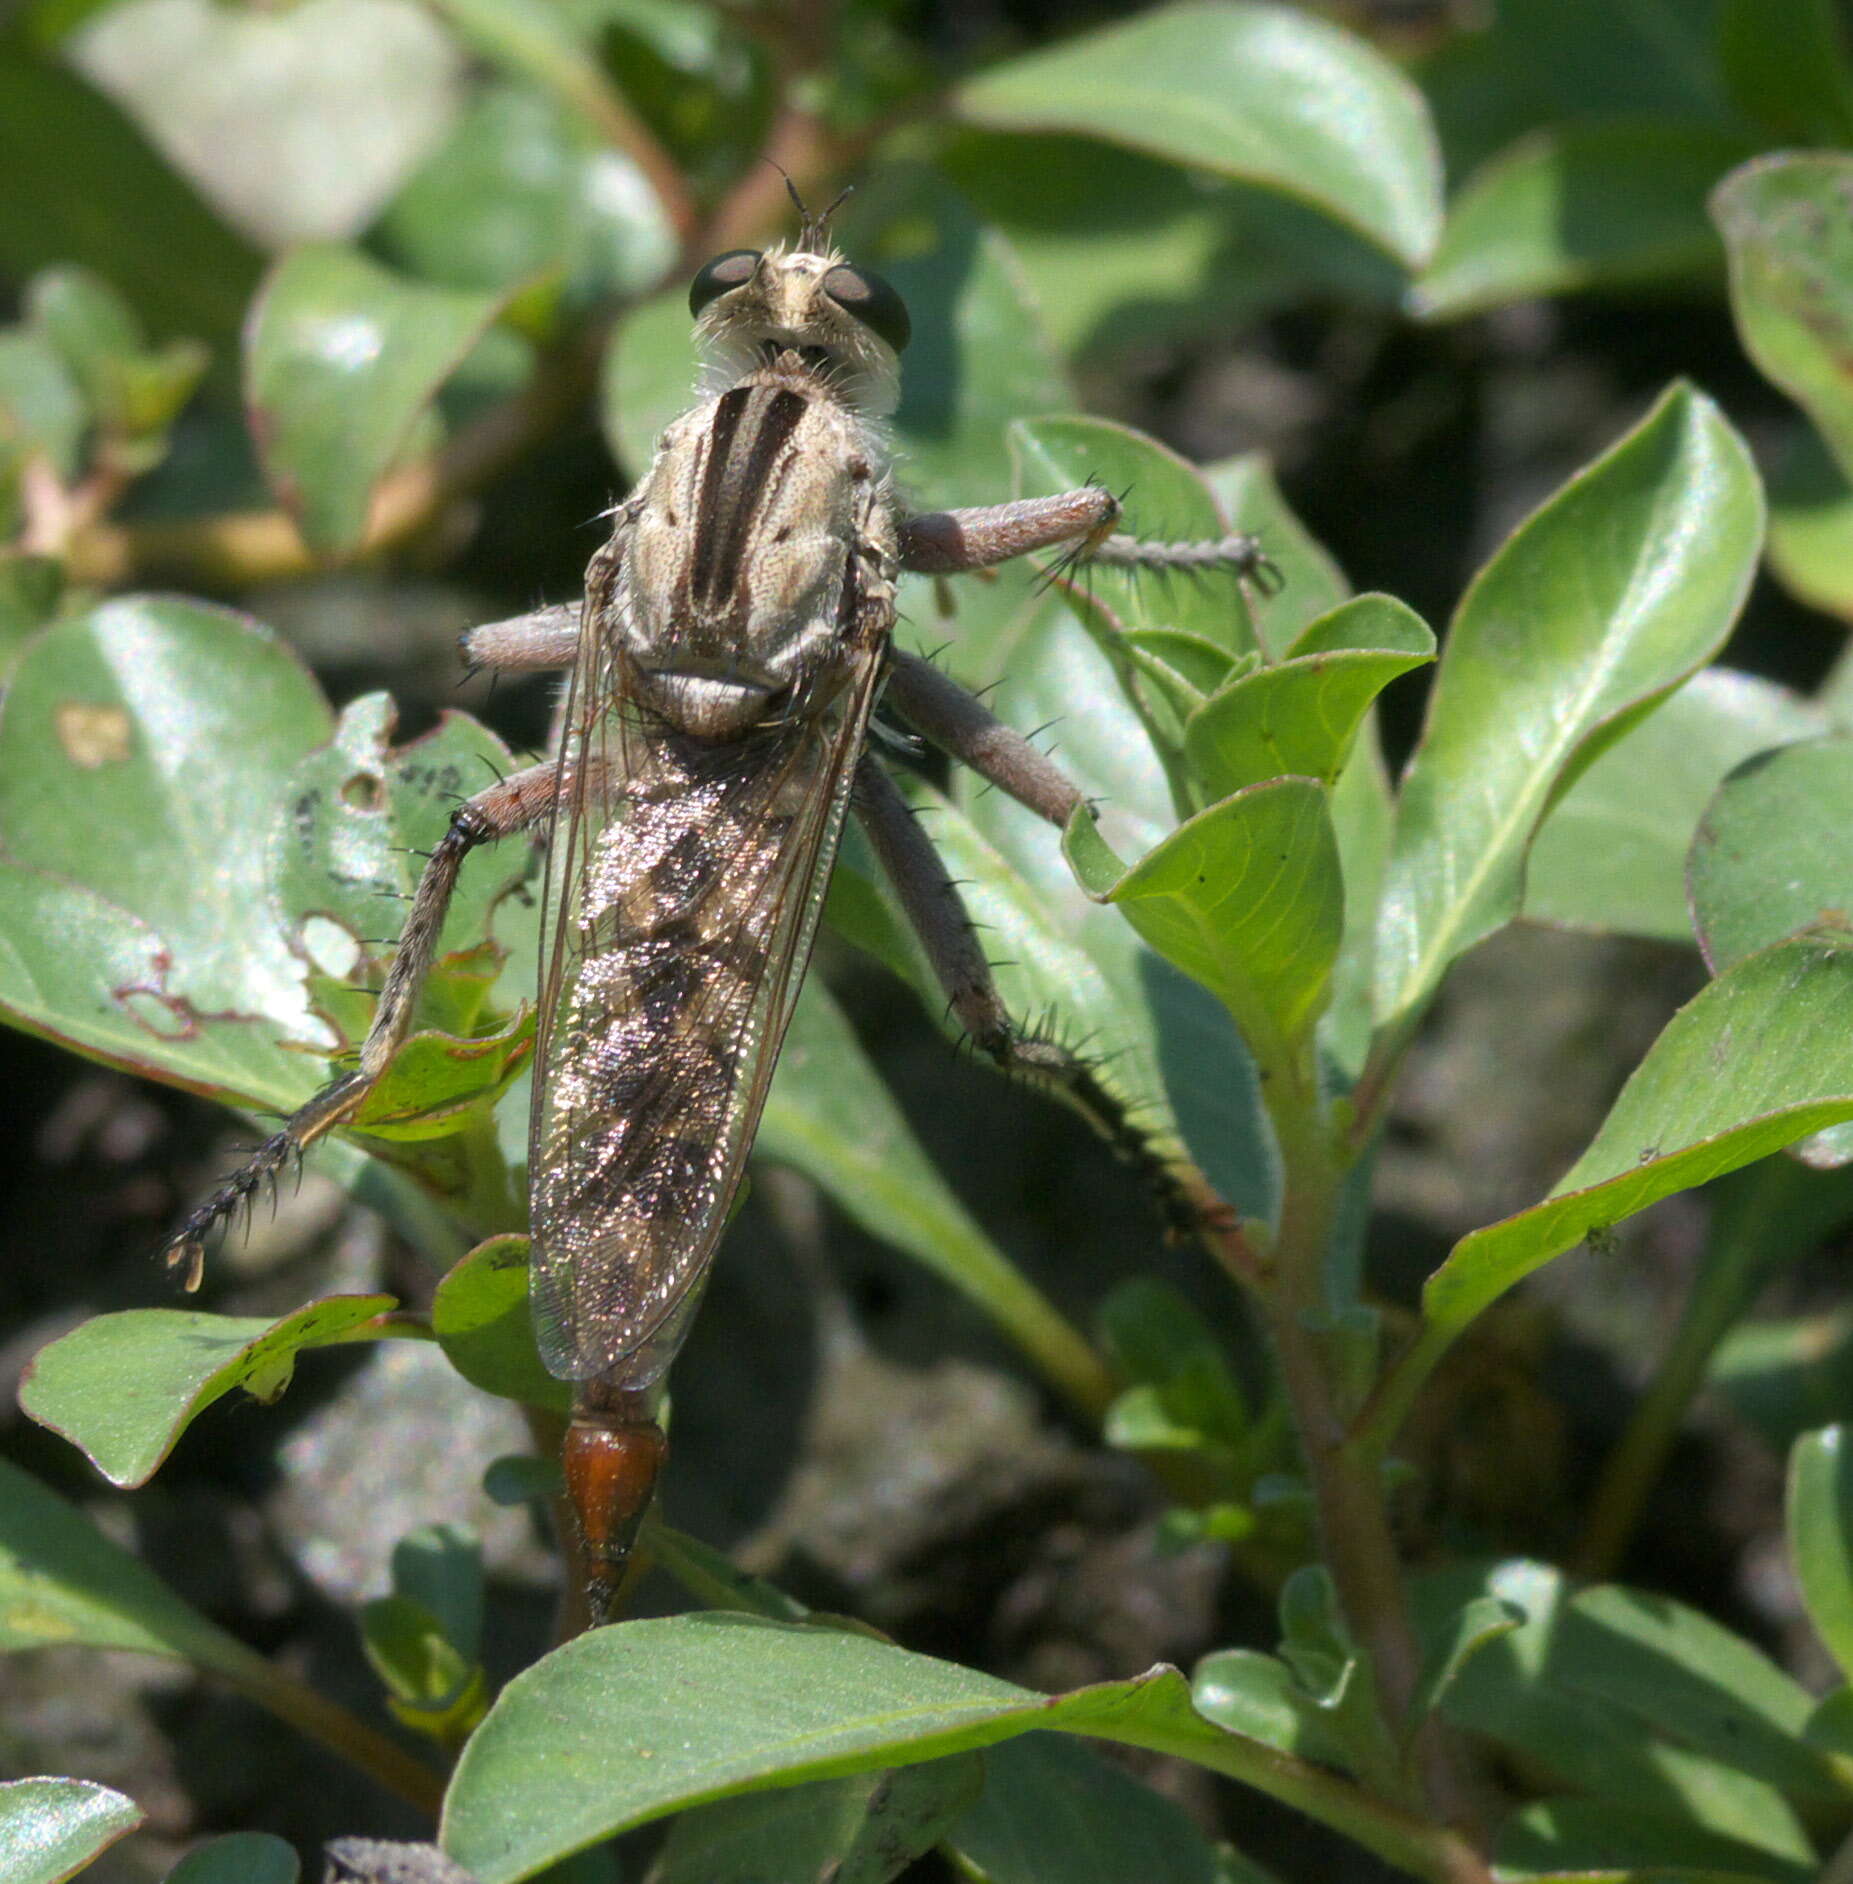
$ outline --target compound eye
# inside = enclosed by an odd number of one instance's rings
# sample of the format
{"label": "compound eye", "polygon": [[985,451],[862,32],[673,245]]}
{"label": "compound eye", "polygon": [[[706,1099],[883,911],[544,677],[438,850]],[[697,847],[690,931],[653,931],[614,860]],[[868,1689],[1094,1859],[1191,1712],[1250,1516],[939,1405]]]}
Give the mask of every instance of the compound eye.
{"label": "compound eye", "polygon": [[869,271],[841,265],[825,275],[823,285],[832,300],[866,326],[898,354],[906,347],[911,333],[911,323],[903,298],[885,279]]}
{"label": "compound eye", "polygon": [[762,258],[760,250],[741,249],[727,252],[708,261],[695,276],[689,291],[690,314],[697,316],[716,298],[749,282],[757,271]]}

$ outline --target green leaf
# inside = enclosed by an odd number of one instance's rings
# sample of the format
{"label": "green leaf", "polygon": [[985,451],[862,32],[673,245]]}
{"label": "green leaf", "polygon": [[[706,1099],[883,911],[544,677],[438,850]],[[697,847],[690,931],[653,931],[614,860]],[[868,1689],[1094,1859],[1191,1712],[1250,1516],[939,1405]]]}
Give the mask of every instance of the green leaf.
{"label": "green leaf", "polygon": [[1764,518],[1749,454],[1709,400],[1676,386],[1626,438],[1579,475],[1520,527],[1469,588],[1447,639],[1421,741],[1405,781],[1377,936],[1377,1010],[1382,1022],[1411,1025],[1454,957],[1507,922],[1520,906],[1526,850],[1550,806],[1600,752],[1714,651],[1729,630],[1754,572]]}
{"label": "green leaf", "polygon": [[25,329],[0,330],[0,466],[42,456],[61,481],[70,482],[79,470],[88,415],[82,395],[58,349],[41,333]]}
{"label": "green leaf", "polygon": [[1129,869],[1119,865],[1086,810],[1073,818],[1063,847],[1089,895],[1119,907],[1150,946],[1219,996],[1262,1059],[1309,1030],[1322,1009],[1343,930],[1343,886],[1324,791],[1310,779],[1280,779],[1246,788],[1191,819]]}
{"label": "green leaf", "polygon": [[290,1110],[316,1086],[320,1064],[277,1037],[326,1048],[333,1038],[308,1004],[301,961],[291,951],[271,908],[268,854],[289,771],[331,733],[328,707],[298,660],[246,617],[169,599],[123,598],[55,626],[22,659],[0,716],[0,1005],[14,1022],[109,1063],[268,1110]]}
{"label": "green leaf", "polygon": [[1765,0],[1721,0],[1717,26],[1720,68],[1735,101],[1744,112],[1784,141],[1843,146],[1853,141],[1853,77],[1848,74],[1845,39],[1833,0],[1786,0],[1772,30],[1772,16]]}
{"label": "green leaf", "polygon": [[[1010,428],[1010,451],[1017,470],[1016,493],[1031,497],[1076,489],[1091,481],[1128,494],[1120,531],[1149,541],[1217,540],[1230,529],[1223,511],[1197,468],[1155,441],[1124,426],[1087,416],[1021,420]],[[1149,629],[1194,634],[1234,655],[1250,654],[1258,647],[1246,593],[1234,575],[1170,576],[1096,566],[1078,573],[1072,607],[1112,658],[1120,658],[1119,636],[1129,631]]]}
{"label": "green leaf", "polygon": [[1708,963],[1718,972],[1775,941],[1815,924],[1853,930],[1853,872],[1846,854],[1846,823],[1853,810],[1853,737],[1842,735],[1789,745],[1746,761],[1724,781],[1702,822],[1691,850],[1690,877],[1693,913]]}
{"label": "green leaf", "polygon": [[1205,1718],[1226,1729],[1300,1757],[1349,1768],[1351,1758],[1329,1711],[1307,1692],[1283,1659],[1246,1648],[1214,1651],[1197,1664],[1192,1683],[1193,1704]]}
{"label": "green leaf", "polygon": [[299,248],[272,267],[251,315],[245,355],[245,393],[266,476],[313,549],[329,557],[351,553],[362,543],[374,489],[403,453],[414,421],[490,325],[501,296],[429,287],[395,275],[356,251],[323,243]]}
{"label": "green leaf", "polygon": [[523,1235],[494,1236],[472,1250],[439,1283],[430,1309],[433,1329],[448,1358],[465,1379],[484,1391],[562,1415],[571,1407],[571,1387],[546,1372],[536,1347],[529,1304],[528,1239]]}
{"label": "green leaf", "polygon": [[1713,666],[1702,670],[1596,760],[1548,815],[1533,844],[1525,875],[1524,915],[1533,920],[1688,943],[1693,933],[1687,886],[1687,856],[1711,798],[1726,774],[1754,753],[1823,733],[1827,722],[1821,711],[1788,689],[1748,674]]}
{"label": "green leaf", "polygon": [[[1524,1621],[1488,1643],[1463,1666],[1441,1702],[1441,1714],[1456,1726],[1514,1750],[1531,1770],[1598,1801],[1649,1815],[1649,1822],[1738,1845],[1730,1857],[1760,1872],[1774,1859],[1783,1868],[1810,1849],[1799,1820],[1774,1775],[1796,1779],[1808,1795],[1821,1793],[1826,1762],[1790,1734],[1797,1696],[1807,1707],[1807,1696],[1760,1653],[1696,1612],[1642,1592],[1607,1586],[1574,1597],[1561,1572],[1547,1565],[1516,1561],[1489,1567],[1462,1566],[1420,1578],[1413,1592],[1422,1634],[1433,1642],[1444,1630],[1444,1618],[1473,1596],[1491,1596],[1515,1608]],[[1735,1734],[1743,1735],[1744,1758],[1729,1751]],[[1653,1855],[1650,1848],[1624,1854],[1635,1860]]]}
{"label": "green leaf", "polygon": [[1434,1636],[1424,1644],[1422,1667],[1410,1707],[1409,1719],[1414,1727],[1438,1707],[1469,1662],[1486,1647],[1524,1622],[1524,1614],[1513,1604],[1494,1596],[1478,1596],[1471,1599],[1447,1619],[1446,1631]]}
{"label": "green leaf", "polygon": [[298,1352],[359,1338],[355,1331],[396,1304],[386,1295],[338,1295],[320,1299],[277,1321],[163,1309],[132,1310],[95,1317],[41,1349],[27,1368],[18,1396],[26,1414],[78,1446],[113,1484],[138,1487],[154,1475],[188,1424],[235,1387],[266,1403],[277,1400],[290,1383]]}
{"label": "green leaf", "polygon": [[1003,129],[1078,132],[1256,184],[1313,206],[1413,268],[1429,254],[1440,222],[1440,159],[1420,96],[1406,79],[1361,41],[1313,16],[1281,5],[1176,5],[995,67],[957,89],[953,108],[968,121]]}
{"label": "green leaf", "polygon": [[1520,1884],[1669,1884],[1817,1884],[1819,1869],[1805,1847],[1784,1860],[1743,1840],[1715,1834],[1674,1808],[1660,1813],[1624,1802],[1566,1798],[1535,1802],[1512,1816],[1501,1829],[1493,1851],[1498,1875]]}
{"label": "green leaf", "polygon": [[454,289],[513,290],[546,273],[556,274],[569,304],[579,307],[608,295],[632,298],[655,288],[674,258],[675,244],[656,197],[632,162],[598,138],[555,98],[522,84],[496,81],[484,85],[443,142],[405,185],[372,232],[392,261],[425,280]]}
{"label": "green leaf", "polygon": [[17,650],[29,635],[52,620],[64,590],[64,566],[56,557],[0,550],[0,680],[9,676]]}
{"label": "green leaf", "polygon": [[1853,155],[1781,153],[1756,159],[1729,175],[1714,193],[1711,212],[1727,246],[1733,311],[1745,349],[1767,377],[1804,407],[1846,473],[1853,475],[1853,231],[1847,212],[1853,200]]}
{"label": "green leaf", "polygon": [[82,1514],[11,1463],[0,1463],[0,1651],[66,1645],[127,1650],[182,1660],[250,1685],[251,1668],[264,1669],[260,1659],[200,1616],[132,1555],[105,1539]]}
{"label": "green leaf", "polygon": [[1845,1426],[1833,1425],[1799,1437],[1790,1453],[1786,1513],[1790,1554],[1810,1620],[1844,1673],[1853,1667],[1853,1452]]}
{"label": "green leaf", "polygon": [[179,413],[208,364],[208,354],[197,341],[178,340],[157,351],[149,350],[137,318],[112,285],[88,269],[65,267],[44,271],[29,284],[25,302],[33,324],[56,348],[80,386],[98,422],[121,439],[140,439],[165,429]]}
{"label": "green leaf", "polygon": [[1111,1392],[1103,1367],[1084,1340],[993,1243],[939,1176],[828,990],[814,978],[800,994],[761,1121],[757,1154],[797,1167],[823,1187],[862,1228],[903,1250],[977,1304],[1081,1410],[1097,1415]]}
{"label": "green leaf", "polygon": [[1853,995],[1853,937],[1812,934],[1779,944],[1736,964],[1675,1015],[1623,1089],[1593,1142],[1544,1203],[1464,1237],[1423,1287],[1423,1332],[1376,1397],[1369,1422],[1374,1434],[1391,1435],[1421,1381],[1454,1336],[1508,1288],[1562,1252],[1662,1198],[1703,1183],[1793,1143],[1826,1125],[1853,1118],[1853,1045],[1842,1022]]}
{"label": "green leaf", "polygon": [[1599,124],[1556,125],[1524,138],[1467,180],[1454,202],[1434,259],[1410,292],[1414,311],[1429,318],[1451,318],[1533,296],[1662,284],[1712,272],[1720,260],[1716,236],[1706,216],[1707,196],[1720,177],[1754,148],[1742,135],[1724,127],[1662,119],[1637,119]]}
{"label": "green leaf", "polygon": [[781,1790],[719,1800],[679,1816],[650,1873],[652,1884],[763,1884],[770,1854],[776,1854],[781,1875],[844,1884],[884,1884],[935,1844],[985,1788],[987,1763],[976,1754],[964,1754],[890,1771],[873,1771]]}
{"label": "green leaf", "polygon": [[1085,1734],[1183,1755],[1317,1813],[1375,1851],[1432,1862],[1422,1828],[1332,1778],[1245,1737],[1221,1732],[1193,1710],[1184,1679],[1170,1668],[1053,1697],[903,1650],[859,1633],[723,1613],[616,1624],[584,1634],[511,1680],[462,1754],[446,1799],[440,1844],[485,1884],[508,1884],[632,1825],[734,1793],[909,1764],[983,1747],[1038,1728]]}
{"label": "green leaf", "polygon": [[262,264],[254,251],[224,227],[115,106],[60,65],[38,62],[12,46],[0,47],[0,267],[19,281],[50,265],[80,264],[112,281],[158,339],[199,336],[218,350],[232,348]]}
{"label": "green leaf", "polygon": [[[999,963],[998,986],[1010,1013],[1048,1017],[1059,1038],[1085,1041],[1098,1078],[1157,1159],[1174,1158],[1185,1146],[1219,1191],[1243,1216],[1272,1217],[1276,1202],[1270,1140],[1251,1059],[1232,1020],[1212,995],[1148,948],[1119,912],[1094,904],[1076,881],[1049,826],[1013,801],[968,776],[954,778],[965,806],[928,812],[931,835]],[[1129,851],[1150,848],[1174,827],[1169,788],[1138,717],[1115,684],[1105,659],[1052,596],[1017,626],[998,708],[1019,726],[1054,725],[1062,767],[1089,798],[1105,805],[1108,831]],[[936,983],[917,965],[912,976],[937,1018],[945,1005]],[[989,678],[981,665],[970,680]]]}
{"label": "green leaf", "polygon": [[103,1851],[143,1823],[146,1815],[132,1800],[107,1787],[76,1779],[33,1778],[0,1782],[0,1884],[60,1884],[86,1867]]}
{"label": "green leaf", "polygon": [[1770,571],[1800,601],[1846,620],[1853,620],[1853,487],[1812,427],[1798,419],[1767,472],[1770,511],[1767,559]]}
{"label": "green leaf", "polygon": [[295,1850],[283,1839],[264,1832],[235,1832],[215,1837],[196,1847],[166,1874],[163,1884],[297,1884],[301,1871]]}
{"label": "green leaf", "polygon": [[476,1533],[465,1525],[439,1522],[418,1527],[401,1538],[394,1548],[392,1567],[394,1592],[418,1602],[440,1627],[446,1639],[464,1655],[475,1658],[480,1652],[483,1627],[484,1575],[482,1544]]}
{"label": "green leaf", "polygon": [[1333,784],[1349,757],[1359,729],[1377,694],[1394,678],[1434,659],[1435,637],[1413,612],[1387,596],[1359,596],[1307,627],[1281,662],[1232,679],[1187,720],[1183,747],[1210,801],[1267,779],[1293,774]]}
{"label": "green leaf", "polygon": [[991,1884],[1125,1884],[1134,1879],[1163,1880],[1163,1884],[1229,1884],[1219,1869],[1217,1855],[1180,1806],[1074,1740],[1054,1734],[1028,1734],[986,1750],[984,1794],[953,1828],[948,1843]]}
{"label": "green leaf", "polygon": [[1223,509],[1233,530],[1254,535],[1280,578],[1271,595],[1249,594],[1248,603],[1261,647],[1273,658],[1281,658],[1311,621],[1335,611],[1352,593],[1341,569],[1285,502],[1266,456],[1250,452],[1199,468],[1200,474]]}

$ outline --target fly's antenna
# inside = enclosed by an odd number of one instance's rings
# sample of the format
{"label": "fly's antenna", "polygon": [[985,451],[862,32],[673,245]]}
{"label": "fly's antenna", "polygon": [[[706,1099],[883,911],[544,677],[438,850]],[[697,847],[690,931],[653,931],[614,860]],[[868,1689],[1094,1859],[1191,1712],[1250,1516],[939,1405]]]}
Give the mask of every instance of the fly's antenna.
{"label": "fly's antenna", "polygon": [[794,179],[770,156],[763,158],[783,176],[788,194],[800,217],[799,250],[820,253],[828,246],[830,220],[843,202],[853,193],[854,184],[846,185],[821,213],[813,214],[806,205]]}

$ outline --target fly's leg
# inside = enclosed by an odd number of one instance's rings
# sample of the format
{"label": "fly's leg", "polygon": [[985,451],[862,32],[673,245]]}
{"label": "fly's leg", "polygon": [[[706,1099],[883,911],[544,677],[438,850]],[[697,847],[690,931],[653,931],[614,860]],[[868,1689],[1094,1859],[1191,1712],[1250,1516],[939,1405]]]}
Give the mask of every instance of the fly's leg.
{"label": "fly's leg", "polygon": [[471,628],[460,637],[460,648],[465,665],[472,670],[487,668],[499,673],[557,671],[572,667],[578,651],[582,603],[578,602],[542,608],[523,615]]}
{"label": "fly's leg", "polygon": [[418,994],[431,965],[463,858],[476,846],[532,828],[553,810],[557,768],[544,763],[513,774],[458,806],[442,839],[428,856],[356,1067],[331,1081],[293,1114],[222,1187],[190,1215],[166,1246],[168,1265],[184,1266],[187,1289],[197,1288],[202,1275],[205,1238],[235,1213],[286,1164],[358,1110],[409,1032]]}
{"label": "fly's leg", "polygon": [[[1198,1215],[1171,1172],[1127,1118],[1123,1107],[1102,1085],[1088,1061],[1057,1042],[1028,1035],[1017,1027],[997,990],[993,975],[959,891],[906,799],[878,763],[866,754],[857,767],[853,805],[858,819],[921,944],[953,1014],[972,1041],[1005,1072],[1030,1079],[1065,1098],[1140,1176],[1158,1199],[1168,1221],[1178,1229],[1194,1228]],[[1055,769],[1024,740],[1023,749],[1051,773]],[[1076,788],[1064,781],[1072,809],[1083,802]],[[966,695],[972,709],[990,719],[980,704]],[[1020,739],[992,721],[998,732]]]}
{"label": "fly's leg", "polygon": [[901,566],[923,574],[955,574],[992,566],[1036,550],[1072,545],[1076,561],[1115,567],[1155,570],[1229,571],[1265,586],[1279,581],[1255,537],[1234,532],[1219,538],[1176,542],[1146,542],[1116,530],[1123,510],[1119,499],[1103,487],[1092,485],[1057,495],[976,508],[924,513],[901,521],[899,536]]}

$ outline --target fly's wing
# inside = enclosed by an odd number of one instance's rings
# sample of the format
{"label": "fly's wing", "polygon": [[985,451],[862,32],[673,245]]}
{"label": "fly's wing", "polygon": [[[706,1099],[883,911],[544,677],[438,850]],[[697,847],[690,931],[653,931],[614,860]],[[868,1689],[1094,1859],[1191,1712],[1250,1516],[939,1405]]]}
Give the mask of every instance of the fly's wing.
{"label": "fly's wing", "polygon": [[540,1350],[551,1373],[572,1380],[610,1374],[628,1386],[646,1386],[672,1359],[735,1195],[812,943],[880,674],[880,648],[870,647],[827,713],[729,743],[708,745],[642,721],[610,687],[596,636],[586,633],[568,716],[588,714],[566,751],[546,896],[547,944],[531,1146],[533,1304]]}

